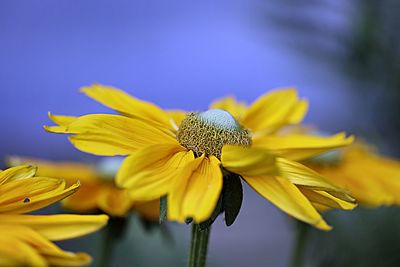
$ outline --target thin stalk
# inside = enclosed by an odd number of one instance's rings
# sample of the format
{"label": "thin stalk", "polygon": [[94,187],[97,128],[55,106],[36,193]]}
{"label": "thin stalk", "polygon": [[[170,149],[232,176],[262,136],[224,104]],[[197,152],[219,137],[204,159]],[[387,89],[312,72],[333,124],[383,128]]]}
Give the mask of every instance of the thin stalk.
{"label": "thin stalk", "polygon": [[191,242],[190,246],[189,263],[189,267],[206,267],[207,252],[209,236],[211,230],[211,226],[210,226],[205,229],[201,230],[200,226],[197,224],[193,223],[192,226]]}
{"label": "thin stalk", "polygon": [[300,221],[296,221],[296,233],[295,242],[292,254],[291,262],[290,266],[293,267],[302,267],[304,264],[304,255],[308,238],[309,228],[308,224],[304,223]]}
{"label": "thin stalk", "polygon": [[123,237],[125,230],[126,226],[128,223],[128,218],[111,217],[108,224],[105,229],[103,236],[102,246],[101,248],[101,252],[99,256],[100,261],[99,264],[100,267],[107,267],[112,266],[113,259],[113,255],[115,248],[117,244]]}

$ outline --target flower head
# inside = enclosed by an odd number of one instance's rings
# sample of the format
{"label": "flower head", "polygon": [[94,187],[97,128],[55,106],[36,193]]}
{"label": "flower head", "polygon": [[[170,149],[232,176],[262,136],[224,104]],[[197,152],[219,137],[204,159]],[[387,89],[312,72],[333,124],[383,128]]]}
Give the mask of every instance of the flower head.
{"label": "flower head", "polygon": [[158,220],[159,214],[159,201],[152,201],[148,202],[134,201],[130,198],[126,190],[115,187],[113,178],[120,164],[120,160],[116,158],[107,158],[101,161],[96,165],[91,165],[78,162],[62,161],[53,161],[38,159],[12,156],[8,160],[9,165],[30,164],[38,166],[37,175],[49,177],[59,177],[66,180],[67,184],[73,184],[78,176],[81,184],[79,191],[64,199],[62,203],[66,209],[82,213],[89,213],[101,210],[107,214],[118,217],[125,216],[132,210],[139,212],[144,219],[151,220]]}
{"label": "flower head", "polygon": [[300,123],[307,111],[307,101],[299,99],[295,89],[276,90],[262,96],[249,106],[229,98],[214,102],[209,110],[202,112],[164,111],[156,105],[139,100],[115,88],[97,85],[81,89],[85,94],[120,113],[122,115],[94,114],[76,117],[49,115],[57,125],[44,128],[51,132],[73,134],[69,138],[72,144],[80,150],[97,155],[127,155],[117,175],[117,183],[127,189],[132,199],[146,201],[166,196],[168,201],[168,219],[182,222],[189,218],[197,222],[203,222],[210,218],[221,198],[221,193],[229,187],[230,179],[224,178],[223,172],[241,177],[256,191],[291,216],[325,230],[330,228],[315,208],[315,204],[323,200],[335,208],[350,209],[355,208],[354,199],[340,188],[334,185],[315,172],[296,161],[308,158],[330,149],[341,147],[351,143],[353,138],[348,138],[342,133],[329,137],[324,137],[296,134],[281,134],[279,130],[285,126]]}
{"label": "flower head", "polygon": [[104,215],[92,216],[70,215],[30,215],[20,214],[42,208],[62,199],[75,192],[79,186],[79,182],[67,187],[65,181],[61,179],[42,177],[35,177],[36,167],[26,165],[10,168],[0,172],[0,266],[87,266],[91,261],[91,257],[84,253],[75,253],[64,251],[50,241],[56,241],[78,237],[95,231],[107,223],[108,217]]}
{"label": "flower head", "polygon": [[358,200],[360,204],[370,207],[375,207],[385,205],[400,205],[400,161],[379,154],[372,149],[372,147],[364,143],[359,142],[344,149],[323,154],[307,161],[306,164],[322,174],[331,181],[347,189]]}

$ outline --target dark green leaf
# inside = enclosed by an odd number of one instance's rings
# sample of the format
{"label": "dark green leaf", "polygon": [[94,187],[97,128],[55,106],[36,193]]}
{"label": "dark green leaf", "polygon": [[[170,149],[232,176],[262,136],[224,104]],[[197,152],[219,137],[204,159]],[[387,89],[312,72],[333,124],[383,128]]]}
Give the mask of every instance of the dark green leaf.
{"label": "dark green leaf", "polygon": [[224,190],[222,200],[223,209],[225,212],[225,222],[228,227],[233,224],[235,220],[239,213],[241,206],[243,198],[243,192],[241,178],[238,174],[224,172]]}

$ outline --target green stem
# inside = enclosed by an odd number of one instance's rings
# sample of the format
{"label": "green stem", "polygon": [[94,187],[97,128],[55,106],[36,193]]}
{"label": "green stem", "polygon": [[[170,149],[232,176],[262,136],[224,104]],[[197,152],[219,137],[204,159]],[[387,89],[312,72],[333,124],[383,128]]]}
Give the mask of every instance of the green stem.
{"label": "green stem", "polygon": [[290,266],[293,267],[302,267],[304,263],[304,255],[306,247],[309,229],[309,225],[300,221],[296,221],[296,233],[295,242],[292,254],[291,262]]}
{"label": "green stem", "polygon": [[199,224],[192,223],[192,230],[190,250],[189,261],[189,267],[204,267],[206,264],[207,252],[209,236],[211,230],[211,226],[206,228],[207,229],[201,230]]}
{"label": "green stem", "polygon": [[105,267],[112,266],[113,257],[113,253],[116,245],[120,240],[123,236],[126,227],[128,223],[128,218],[111,217],[107,226],[104,232],[102,245],[101,249],[101,253],[99,256],[100,260],[99,265],[101,267]]}

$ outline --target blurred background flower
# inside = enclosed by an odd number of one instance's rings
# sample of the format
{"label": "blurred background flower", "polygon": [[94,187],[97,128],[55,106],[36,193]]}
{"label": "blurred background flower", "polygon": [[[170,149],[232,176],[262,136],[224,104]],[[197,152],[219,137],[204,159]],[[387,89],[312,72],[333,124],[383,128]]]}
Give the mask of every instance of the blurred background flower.
{"label": "blurred background flower", "polygon": [[[381,153],[399,157],[399,42],[399,4],[397,0],[379,1],[334,1],[330,0],[298,1],[290,0],[274,1],[248,0],[188,2],[174,1],[93,1],[49,1],[34,2],[5,0],[0,2],[0,91],[1,155],[24,155],[49,159],[96,161],[92,156],[75,151],[65,138],[44,133],[41,126],[48,123],[47,114],[48,110],[56,110],[62,114],[78,115],[93,112],[107,112],[106,108],[77,94],[79,87],[96,82],[115,85],[142,99],[158,103],[164,108],[205,109],[211,100],[226,95],[234,95],[248,103],[270,88],[296,84],[302,96],[307,97],[310,103],[310,112],[305,120],[328,132],[345,130],[365,137],[367,141],[378,146]],[[400,211],[394,207],[370,210],[359,208],[345,214],[338,212],[328,213],[328,219],[336,230],[329,233],[316,233],[309,248],[307,264],[314,266],[398,266],[400,261],[400,223]],[[285,216],[246,187],[242,212],[234,226],[227,228],[219,220],[214,224],[209,257],[210,266],[286,266],[292,245],[293,229]],[[176,244],[165,249],[160,233],[145,235],[134,217],[126,237],[119,247],[115,260],[115,266],[124,266],[128,262],[142,266],[185,266],[188,232],[185,226],[171,225]],[[88,251],[94,256],[100,245],[100,235],[94,235],[77,243],[68,242],[71,248]]]}

